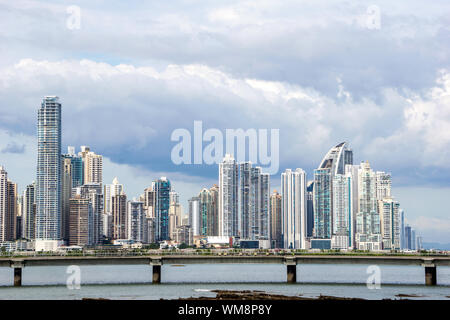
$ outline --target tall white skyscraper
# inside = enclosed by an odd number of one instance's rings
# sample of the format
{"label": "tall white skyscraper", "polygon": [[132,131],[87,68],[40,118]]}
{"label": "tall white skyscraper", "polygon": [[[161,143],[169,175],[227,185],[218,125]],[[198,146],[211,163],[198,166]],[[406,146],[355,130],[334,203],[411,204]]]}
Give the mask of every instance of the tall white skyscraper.
{"label": "tall white skyscraper", "polygon": [[104,186],[104,212],[110,214],[112,211],[112,197],[116,196],[121,194],[124,189],[122,184],[120,184],[118,178],[114,178],[112,184]]}
{"label": "tall white skyscraper", "polygon": [[38,145],[37,168],[36,193],[36,233],[35,235],[37,240],[61,240],[61,175],[62,171],[61,164],[61,137],[62,133],[61,126],[61,105],[57,96],[48,96],[43,99],[41,106],[38,111]]}
{"label": "tall white skyscraper", "polygon": [[372,170],[368,161],[361,163],[358,172],[358,211],[356,219],[356,236],[357,248],[360,250],[382,250],[381,240],[380,221],[379,211],[378,213],[376,175],[374,171]]}
{"label": "tall white skyscraper", "polygon": [[201,226],[200,205],[200,198],[198,197],[192,197],[192,198],[188,200],[189,204],[189,209],[188,222],[191,228],[193,235],[193,236],[197,236],[201,235]]}
{"label": "tall white skyscraper", "polygon": [[384,198],[383,200],[379,200],[379,206],[378,206],[380,218],[381,230],[383,246],[383,250],[399,250],[401,246],[401,233],[400,208],[399,210],[400,205],[399,202],[391,198]]}
{"label": "tall white skyscraper", "polygon": [[301,169],[297,169],[294,171],[287,169],[281,176],[281,188],[282,200],[281,205],[282,227],[282,233],[284,244],[284,248],[289,249],[306,249],[306,236],[307,232],[306,227],[306,214],[307,210],[306,193],[306,172]]}
{"label": "tall white skyscraper", "polygon": [[219,236],[224,236],[229,237],[238,236],[238,167],[235,160],[232,155],[226,154],[223,162],[219,164]]}
{"label": "tall white skyscraper", "polygon": [[353,184],[351,172],[344,174],[336,174],[333,179],[333,201],[332,230],[331,245],[332,249],[346,249],[353,248],[353,205],[352,207]]}

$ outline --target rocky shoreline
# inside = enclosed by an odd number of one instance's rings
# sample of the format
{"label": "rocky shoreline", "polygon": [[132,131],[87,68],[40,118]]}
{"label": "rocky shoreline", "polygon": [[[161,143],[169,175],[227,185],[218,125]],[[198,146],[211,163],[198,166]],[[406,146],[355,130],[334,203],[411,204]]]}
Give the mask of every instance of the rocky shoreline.
{"label": "rocky shoreline", "polygon": [[289,296],[274,294],[267,293],[262,291],[237,291],[217,290],[213,290],[210,292],[216,293],[216,297],[201,297],[182,299],[178,300],[187,300],[191,301],[200,300],[292,300],[298,301],[325,300],[367,300],[360,298],[352,298],[329,296],[321,295],[315,298],[298,296]]}

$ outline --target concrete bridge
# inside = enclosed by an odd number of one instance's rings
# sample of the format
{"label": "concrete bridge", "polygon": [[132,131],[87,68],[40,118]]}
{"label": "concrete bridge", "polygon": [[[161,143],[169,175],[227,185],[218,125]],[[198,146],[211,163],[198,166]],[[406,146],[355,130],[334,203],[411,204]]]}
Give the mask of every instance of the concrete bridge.
{"label": "concrete bridge", "polygon": [[244,256],[232,255],[227,256],[209,255],[148,255],[144,256],[109,256],[105,257],[99,256],[43,256],[12,258],[0,258],[0,267],[9,267],[14,268],[14,286],[22,286],[22,271],[23,267],[44,266],[95,265],[135,265],[142,264],[152,266],[153,270],[153,283],[161,283],[161,266],[164,264],[177,264],[181,265],[190,264],[286,264],[287,278],[287,283],[296,283],[297,275],[297,264],[345,264],[352,265],[356,264],[371,265],[414,265],[424,267],[425,279],[426,285],[436,285],[437,281],[436,267],[441,266],[450,266],[450,256],[392,256],[348,255],[265,255]]}

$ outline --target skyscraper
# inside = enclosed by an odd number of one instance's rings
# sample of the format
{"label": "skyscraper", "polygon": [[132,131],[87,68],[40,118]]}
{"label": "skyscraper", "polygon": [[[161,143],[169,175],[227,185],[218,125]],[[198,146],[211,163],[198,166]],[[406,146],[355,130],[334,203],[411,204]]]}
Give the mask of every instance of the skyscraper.
{"label": "skyscraper", "polygon": [[169,219],[170,197],[171,185],[169,180],[165,177],[160,178],[152,183],[152,188],[155,193],[155,202],[154,206],[155,218],[155,241],[160,242],[158,241],[170,240],[169,233]]}
{"label": "skyscraper", "polygon": [[333,178],[333,202],[332,209],[333,207],[332,224],[332,236],[331,249],[346,249],[353,248],[353,219],[354,221],[352,202],[353,188],[351,171],[344,174],[336,174]]}
{"label": "skyscraper", "polygon": [[192,230],[192,232],[193,236],[197,236],[201,235],[201,226],[200,205],[200,198],[198,197],[192,197],[192,198],[188,200],[189,206],[188,224],[189,224]]}
{"label": "skyscraper", "polygon": [[88,222],[89,222],[89,244],[99,244],[103,235],[104,235],[103,230],[104,230],[103,225],[105,223],[103,214],[104,210],[103,206],[104,202],[104,198],[102,192],[102,188],[101,184],[97,183],[89,183],[82,186],[76,188],[74,193],[84,199],[88,199],[91,209]]}
{"label": "skyscraper", "polygon": [[403,209],[399,209],[400,221],[400,241],[402,251],[404,248],[405,250],[406,245],[405,244],[405,214]]}
{"label": "skyscraper", "polygon": [[282,202],[281,206],[282,214],[282,231],[284,244],[284,248],[289,249],[306,249],[306,184],[306,172],[301,169],[297,169],[294,171],[288,169],[283,173],[281,175],[281,186]]}
{"label": "skyscraper", "polygon": [[207,229],[208,231],[208,236],[218,236],[219,230],[218,232],[219,227],[218,214],[219,189],[220,188],[216,185],[212,185],[214,186],[210,188],[211,202],[211,209],[208,213],[208,225]]}
{"label": "skyscraper", "polygon": [[270,176],[261,172],[261,167],[252,167],[251,162],[244,162],[239,165],[239,178],[240,182],[239,187],[239,202],[240,234],[242,239],[259,240],[270,240],[269,230],[270,184]]}
{"label": "skyscraper", "polygon": [[16,228],[17,206],[17,185],[9,180],[8,175],[4,167],[0,166],[0,242],[5,241],[11,241],[15,240],[16,236]]}
{"label": "skyscraper", "polygon": [[89,234],[89,223],[90,217],[92,213],[92,207],[88,199],[83,198],[78,195],[70,199],[69,231],[68,240],[69,245],[82,246],[91,244]]}
{"label": "skyscraper", "polygon": [[38,111],[38,145],[37,168],[36,193],[36,232],[35,236],[37,240],[61,240],[61,188],[62,180],[61,176],[62,172],[61,163],[61,105],[57,96],[48,96],[43,99],[41,106]]}
{"label": "skyscraper", "polygon": [[329,150],[323,159],[319,167],[314,172],[314,189],[313,193],[314,197],[314,227],[313,234],[314,238],[323,239],[331,239],[332,233],[333,196],[333,180],[335,175],[345,173],[345,166],[353,163],[353,153],[347,146],[347,142],[343,142]]}
{"label": "skyscraper", "polygon": [[22,233],[24,238],[28,240],[35,240],[35,217],[36,209],[35,186],[34,181],[32,184],[28,185],[24,191],[23,196],[23,208],[22,213],[23,211],[22,223],[23,229]]}
{"label": "skyscraper", "polygon": [[238,231],[238,167],[235,160],[232,155],[226,154],[222,163],[219,164],[219,208],[218,212],[219,218],[219,236],[234,237],[239,235]]}
{"label": "skyscraper", "polygon": [[314,197],[313,193],[314,187],[314,181],[308,181],[307,186],[307,215],[306,219],[307,231],[307,238],[312,238],[313,236],[314,220]]}
{"label": "skyscraper", "polygon": [[175,191],[171,191],[169,196],[170,200],[169,217],[169,236],[171,240],[175,240],[176,238],[176,232],[177,228],[181,225],[182,213],[182,208],[179,202],[179,194]]}
{"label": "skyscraper", "polygon": [[359,250],[382,250],[381,240],[380,217],[377,207],[377,193],[376,176],[375,172],[371,169],[368,161],[361,163],[358,172],[358,211],[356,217],[356,245]]}
{"label": "skyscraper", "polygon": [[275,189],[270,198],[270,205],[271,215],[270,213],[271,221],[271,239],[273,243],[274,248],[283,248],[282,229],[282,211],[281,207],[282,203],[282,196]]}
{"label": "skyscraper", "polygon": [[104,186],[104,212],[108,214],[112,214],[112,197],[118,195],[120,195],[124,189],[123,185],[119,183],[119,182],[118,177],[114,178],[112,184],[108,184]]}
{"label": "skyscraper", "polygon": [[126,194],[122,191],[121,194],[113,196],[111,201],[112,203],[112,239],[126,239],[128,235],[127,234],[127,198]]}
{"label": "skyscraper", "polygon": [[144,242],[144,234],[145,220],[144,203],[140,201],[133,200],[128,202],[128,206],[127,215],[128,215],[127,222],[127,235],[128,233],[127,239],[132,240],[136,242]]}
{"label": "skyscraper", "polygon": [[400,203],[394,199],[385,197],[383,200],[378,200],[378,207],[380,219],[381,231],[383,246],[383,250],[400,250],[400,230],[401,226],[399,209]]}
{"label": "skyscraper", "polygon": [[82,146],[79,155],[83,159],[84,175],[84,184],[93,183],[103,184],[103,157],[91,151],[89,147],[85,146]]}
{"label": "skyscraper", "polygon": [[63,155],[61,161],[62,159],[62,182],[61,207],[62,205],[61,212],[61,223],[62,227],[61,234],[62,239],[68,242],[69,238],[69,227],[70,207],[70,203],[69,201],[72,196],[72,188],[73,184],[72,177],[72,160],[70,156]]}
{"label": "skyscraper", "polygon": [[208,229],[209,224],[208,218],[212,216],[211,215],[210,211],[212,210],[212,200],[210,190],[206,188],[203,188],[200,192],[198,196],[199,198],[199,207],[200,229],[200,235],[206,236],[210,233]]}

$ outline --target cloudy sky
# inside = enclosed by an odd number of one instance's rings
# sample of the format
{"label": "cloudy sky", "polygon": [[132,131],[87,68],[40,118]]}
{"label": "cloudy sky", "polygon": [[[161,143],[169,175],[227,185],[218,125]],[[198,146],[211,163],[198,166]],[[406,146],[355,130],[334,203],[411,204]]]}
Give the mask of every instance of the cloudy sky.
{"label": "cloudy sky", "polygon": [[[202,120],[204,129],[280,129],[280,172],[288,168],[305,168],[311,180],[313,170],[330,147],[347,140],[354,151],[355,162],[368,159],[374,169],[388,171],[393,174],[393,192],[405,210],[408,220],[427,241],[450,242],[450,212],[447,199],[450,195],[450,1],[436,0],[431,5],[424,1],[301,1],[297,0],[217,1],[173,0],[169,1],[107,0],[36,1],[0,0],[0,164],[6,166],[11,179],[18,182],[21,190],[35,178],[37,109],[44,95],[58,95],[63,105],[63,145],[88,145],[96,152],[105,156],[105,184],[117,176],[124,184],[129,197],[136,196],[157,177],[167,176],[180,193],[183,204],[203,187],[217,182],[217,165],[174,165],[171,160],[171,151],[175,144],[169,139],[174,129],[185,128],[192,132],[194,120]],[[272,188],[278,188],[280,176],[272,175]]]}

